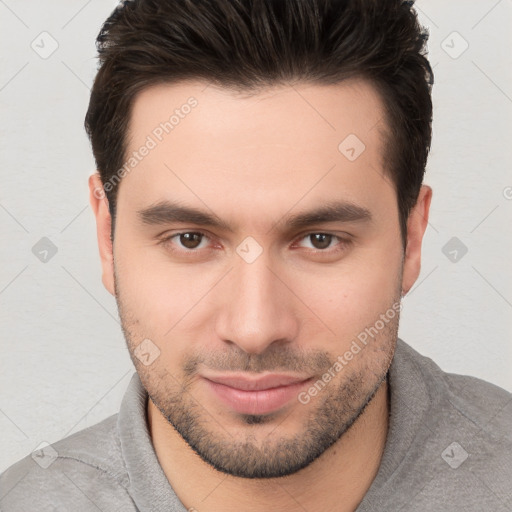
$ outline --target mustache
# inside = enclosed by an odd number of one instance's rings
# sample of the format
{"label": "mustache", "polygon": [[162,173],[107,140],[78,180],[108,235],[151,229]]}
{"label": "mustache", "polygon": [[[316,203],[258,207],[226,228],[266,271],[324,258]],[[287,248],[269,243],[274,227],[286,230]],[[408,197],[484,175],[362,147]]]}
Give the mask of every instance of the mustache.
{"label": "mustache", "polygon": [[329,353],[319,350],[311,350],[305,351],[301,349],[279,346],[271,346],[261,354],[249,354],[238,347],[234,347],[228,351],[207,351],[191,356],[187,356],[183,365],[183,369],[186,376],[192,376],[198,372],[198,366],[204,366],[212,370],[227,371],[239,371],[260,373],[266,371],[283,371],[314,374],[323,373],[331,367],[334,359]]}

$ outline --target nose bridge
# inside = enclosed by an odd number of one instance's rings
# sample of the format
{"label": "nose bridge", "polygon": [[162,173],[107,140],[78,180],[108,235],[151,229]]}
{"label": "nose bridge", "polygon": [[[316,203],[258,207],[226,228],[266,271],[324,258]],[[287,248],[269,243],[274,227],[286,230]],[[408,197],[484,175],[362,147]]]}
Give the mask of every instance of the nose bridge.
{"label": "nose bridge", "polygon": [[238,295],[240,304],[242,308],[247,309],[246,314],[251,312],[262,314],[262,307],[270,311],[269,305],[273,295],[275,297],[276,293],[277,279],[274,273],[270,270],[267,256],[260,256],[256,261],[249,263],[243,261],[238,264],[235,276],[238,282],[236,294]]}
{"label": "nose bridge", "polygon": [[217,335],[224,341],[233,342],[249,353],[261,353],[272,343],[278,341],[289,341],[295,337],[297,327],[291,306],[289,293],[280,279],[276,276],[277,272],[272,267],[267,252],[263,252],[250,263],[241,256],[235,263],[235,267],[230,274],[228,289],[224,291],[228,299],[222,302],[222,307],[217,320]]}

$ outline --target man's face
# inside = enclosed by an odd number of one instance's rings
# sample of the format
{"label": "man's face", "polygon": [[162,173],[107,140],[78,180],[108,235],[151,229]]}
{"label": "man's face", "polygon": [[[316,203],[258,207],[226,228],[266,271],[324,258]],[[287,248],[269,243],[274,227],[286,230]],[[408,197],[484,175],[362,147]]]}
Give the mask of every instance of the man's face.
{"label": "man's face", "polygon": [[[402,283],[403,259],[396,194],[383,168],[383,107],[374,89],[367,83],[351,81],[334,86],[302,85],[269,89],[251,97],[195,82],[151,87],[137,96],[131,116],[128,156],[145,144],[151,149],[122,180],[119,191],[114,246],[115,291],[124,332],[132,359],[153,403],[195,451],[217,469],[241,477],[274,477],[290,474],[309,464],[335,442],[356,420],[385,378],[395,348]],[[223,225],[204,224],[201,219],[179,221],[148,210],[164,201],[200,210]],[[295,384],[272,391],[239,391],[219,382],[228,375],[243,378],[232,387],[248,386],[266,375],[292,378]],[[290,219],[335,203],[344,203],[337,221],[313,220],[308,224],[291,224]],[[178,108],[180,120],[166,133],[161,127]],[[181,108],[192,95],[198,103],[191,108]],[[281,381],[267,382],[267,388]]]}

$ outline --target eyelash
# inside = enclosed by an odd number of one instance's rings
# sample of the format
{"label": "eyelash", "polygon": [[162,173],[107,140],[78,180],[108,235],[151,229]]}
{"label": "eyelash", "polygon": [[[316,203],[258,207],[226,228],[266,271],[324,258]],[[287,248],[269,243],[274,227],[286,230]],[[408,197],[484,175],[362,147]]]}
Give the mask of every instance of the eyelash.
{"label": "eyelash", "polygon": [[[320,254],[325,254],[332,255],[345,250],[353,241],[349,238],[344,238],[331,233],[320,231],[313,231],[300,236],[297,240],[300,241],[312,235],[320,234],[330,236],[334,239],[338,239],[339,243],[335,247],[335,249],[308,249],[309,252],[315,255]],[[174,252],[180,253],[189,256],[193,256],[199,253],[201,249],[177,249],[172,247],[171,240],[184,234],[197,234],[207,239],[211,239],[206,233],[199,231],[182,231],[165,237],[160,239],[160,242],[164,247],[169,248]]]}

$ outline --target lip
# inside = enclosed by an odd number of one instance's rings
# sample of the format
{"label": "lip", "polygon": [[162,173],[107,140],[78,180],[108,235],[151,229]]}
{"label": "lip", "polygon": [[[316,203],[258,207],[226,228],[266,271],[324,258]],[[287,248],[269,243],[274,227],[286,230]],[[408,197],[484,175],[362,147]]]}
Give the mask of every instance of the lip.
{"label": "lip", "polygon": [[203,375],[203,377],[213,382],[241,390],[248,391],[258,391],[287,386],[308,380],[308,376],[295,376],[287,374],[266,374],[249,377],[246,373],[233,373],[229,375]]}
{"label": "lip", "polygon": [[260,376],[252,377],[242,373],[235,373],[228,375],[203,375],[202,377],[209,389],[217,398],[231,409],[241,414],[268,414],[281,408],[295,398],[303,387],[313,379],[312,377],[280,374],[268,374]]}

